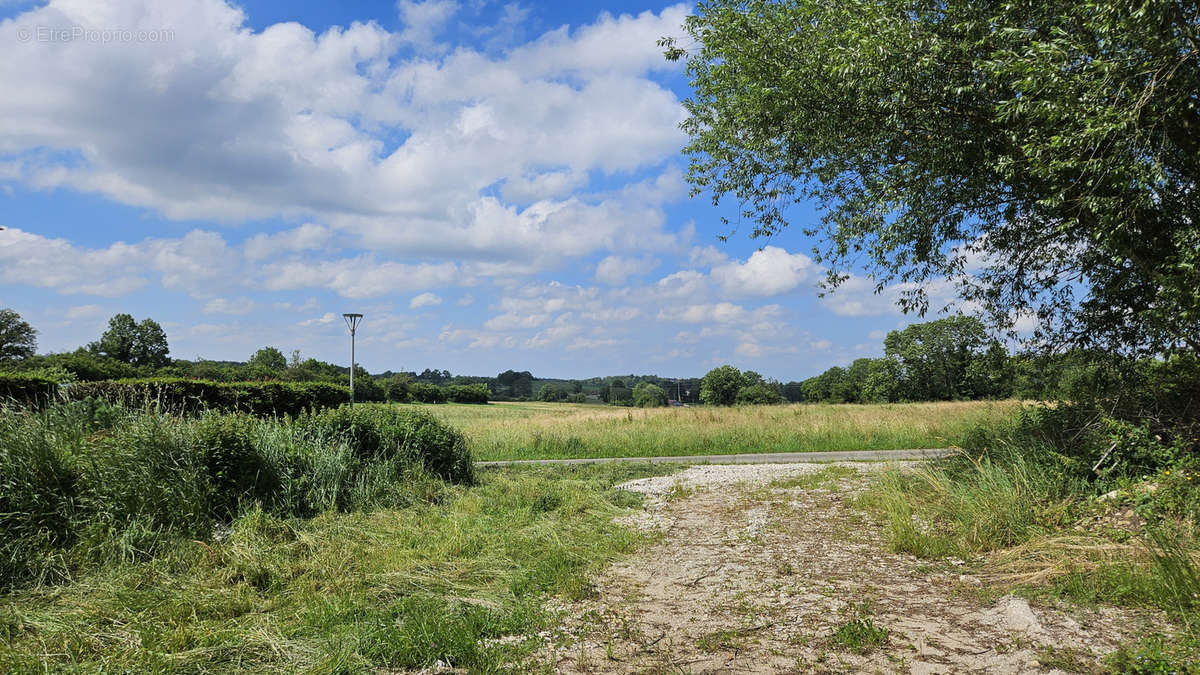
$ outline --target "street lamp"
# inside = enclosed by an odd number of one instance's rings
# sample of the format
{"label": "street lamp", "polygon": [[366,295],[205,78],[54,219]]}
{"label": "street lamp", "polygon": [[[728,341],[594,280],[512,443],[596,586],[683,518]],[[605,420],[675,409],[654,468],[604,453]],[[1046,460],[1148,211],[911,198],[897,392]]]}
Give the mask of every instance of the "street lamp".
{"label": "street lamp", "polygon": [[361,313],[344,313],[343,316],[350,331],[351,339],[351,354],[350,377],[350,405],[353,406],[354,400],[354,381],[355,359],[355,338],[356,330],[363,316]]}

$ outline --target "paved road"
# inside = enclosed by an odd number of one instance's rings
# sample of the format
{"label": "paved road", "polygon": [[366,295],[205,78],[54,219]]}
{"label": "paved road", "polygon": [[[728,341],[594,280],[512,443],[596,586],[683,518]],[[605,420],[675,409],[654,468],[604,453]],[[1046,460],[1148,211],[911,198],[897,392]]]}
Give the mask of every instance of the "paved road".
{"label": "paved road", "polygon": [[701,464],[735,464],[858,461],[871,461],[905,459],[923,459],[941,457],[953,454],[954,450],[944,448],[940,449],[917,449],[878,451],[842,451],[820,452],[764,453],[720,455],[641,457],[558,459],[491,461],[476,462],[476,466],[505,466],[535,464],[558,465],[621,462],[667,462]]}

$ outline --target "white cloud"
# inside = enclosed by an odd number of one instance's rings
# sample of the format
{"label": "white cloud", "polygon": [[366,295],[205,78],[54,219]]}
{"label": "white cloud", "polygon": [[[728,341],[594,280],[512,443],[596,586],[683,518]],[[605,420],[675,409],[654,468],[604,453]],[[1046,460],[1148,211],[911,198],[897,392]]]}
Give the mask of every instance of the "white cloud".
{"label": "white cloud", "polygon": [[297,228],[272,235],[264,234],[255,235],[246,241],[243,247],[246,258],[255,261],[281,254],[320,249],[327,246],[332,238],[328,228],[310,222]]}
{"label": "white cloud", "polygon": [[712,268],[712,276],[725,293],[732,295],[755,296],[773,296],[793,290],[806,280],[813,267],[812,259],[802,254],[790,254],[784,249],[772,246],[768,246],[754,252],[745,263],[733,262]]}
{"label": "white cloud", "polygon": [[443,302],[442,298],[434,293],[426,292],[418,295],[412,298],[409,304],[410,309],[416,309],[426,307],[438,306]]}
{"label": "white cloud", "polygon": [[[440,52],[435,38],[458,5],[442,0],[397,3],[404,29],[394,34],[371,22],[316,33],[297,23],[275,24],[257,32],[247,28],[243,11],[220,0],[179,3],[56,0],[0,22],[0,90],[21,92],[21,96],[0,97],[0,175],[35,188],[68,187],[158,211],[170,218],[238,222],[266,218],[309,218],[320,221],[283,234],[252,237],[244,247],[248,260],[261,260],[276,253],[316,250],[328,244],[331,228],[370,250],[416,256],[529,260],[545,265],[601,250],[636,250],[673,245],[660,205],[684,194],[678,171],[670,169],[645,185],[606,195],[585,193],[589,174],[657,169],[679,149],[684,111],[674,93],[656,81],[657,72],[681,67],[663,60],[655,38],[676,31],[689,10],[685,4],[632,16],[602,16],[590,25],[555,30],[526,45],[492,55],[465,47]],[[18,28],[41,25],[116,25],[132,29],[172,29],[172,40],[112,46],[83,40],[54,43],[17,40]],[[432,51],[406,56],[405,44]],[[487,189],[499,185],[502,199]]]}
{"label": "white cloud", "polygon": [[644,258],[626,258],[618,256],[607,256],[597,266],[595,278],[602,283],[615,286],[624,285],[630,277],[639,276],[652,270],[658,265],[658,261]]}
{"label": "white cloud", "polygon": [[422,2],[415,2],[411,0],[398,0],[397,9],[405,28],[398,37],[403,42],[407,42],[424,49],[432,49],[435,45],[434,39],[441,28],[459,8],[458,4],[450,0],[426,0]]}
{"label": "white cloud", "polygon": [[203,307],[201,311],[206,314],[214,314],[243,315],[248,314],[256,309],[257,305],[254,301],[246,297],[240,297],[235,299],[215,298],[207,302]]}
{"label": "white cloud", "polygon": [[868,334],[868,338],[875,340],[883,340],[886,336],[885,332],[881,330],[873,330]]}

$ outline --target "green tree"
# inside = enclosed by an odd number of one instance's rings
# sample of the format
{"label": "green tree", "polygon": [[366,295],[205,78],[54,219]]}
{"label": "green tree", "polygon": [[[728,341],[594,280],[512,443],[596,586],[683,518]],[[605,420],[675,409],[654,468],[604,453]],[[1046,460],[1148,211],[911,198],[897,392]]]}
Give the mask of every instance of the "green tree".
{"label": "green tree", "polygon": [[700,401],[706,404],[726,406],[733,405],[736,401],[738,391],[744,386],[743,374],[736,368],[730,365],[723,365],[708,372],[701,381],[700,392]]}
{"label": "green tree", "polygon": [[641,382],[635,386],[632,393],[634,404],[639,407],[660,407],[667,405],[667,395],[665,390],[659,386],[648,382]]}
{"label": "green tree", "polygon": [[99,340],[88,345],[88,349],[93,353],[136,366],[160,368],[169,364],[169,347],[165,332],[159,324],[148,317],[138,324],[130,314],[120,313],[110,318],[108,327]]}
{"label": "green tree", "polygon": [[541,401],[546,402],[554,402],[559,400],[559,391],[551,384],[547,383],[542,385],[539,389],[537,398]]}
{"label": "green tree", "polygon": [[983,322],[973,317],[953,316],[930,322],[913,324],[902,330],[890,332],[885,339],[885,355],[896,362],[900,373],[902,397],[911,400],[948,400],[971,397],[975,393],[969,385],[968,373],[979,369],[971,364],[983,357],[990,344]]}
{"label": "green tree", "polygon": [[412,379],[407,373],[395,373],[387,382],[385,386],[385,391],[386,399],[391,402],[406,402],[409,398],[409,394],[412,383]]}
{"label": "green tree", "polygon": [[169,347],[165,332],[159,324],[152,319],[146,318],[136,325],[130,361],[133,365],[159,368],[169,364]]}
{"label": "green tree", "polygon": [[735,400],[739,405],[768,405],[781,403],[783,399],[778,390],[774,387],[761,380],[744,386],[738,390]]}
{"label": "green tree", "polygon": [[923,312],[930,307],[929,284],[951,279],[959,296],[984,308],[994,326],[1011,329],[1022,316],[1036,315],[1042,344],[1068,343],[1147,354],[1178,347],[1200,354],[1200,131],[1200,17],[1195,0],[1052,0],[1037,2],[920,2],[913,0],[702,0],[683,26],[690,41],[662,40],[668,59],[686,58],[693,95],[684,103],[693,191],[737,200],[739,219],[754,223],[753,236],[772,236],[796,217],[795,202],[820,203],[824,217],[802,227],[817,240],[816,257],[829,269],[828,287],[835,287],[861,266],[879,289],[898,281],[902,309]]}
{"label": "green tree", "polygon": [[15,311],[10,309],[0,309],[0,363],[14,360],[31,358],[35,353],[37,331]]}
{"label": "green tree", "polygon": [[251,367],[263,368],[270,371],[279,372],[284,370],[288,367],[287,359],[279,349],[268,346],[260,349],[248,360],[247,365]]}
{"label": "green tree", "polygon": [[133,363],[133,357],[134,343],[136,339],[137,324],[131,315],[124,313],[120,313],[110,318],[107,329],[97,342],[89,344],[89,350],[100,355],[126,363]]}

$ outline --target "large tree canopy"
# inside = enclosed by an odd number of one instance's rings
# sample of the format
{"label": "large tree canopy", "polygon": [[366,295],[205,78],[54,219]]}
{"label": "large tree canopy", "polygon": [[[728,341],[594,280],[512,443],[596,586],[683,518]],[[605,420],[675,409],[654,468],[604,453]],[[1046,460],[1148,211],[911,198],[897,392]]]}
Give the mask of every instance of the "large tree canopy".
{"label": "large tree canopy", "polygon": [[741,218],[754,224],[753,236],[772,235],[788,224],[793,203],[813,199],[825,212],[821,221],[802,226],[819,241],[816,256],[829,267],[831,288],[861,266],[878,286],[901,283],[903,308],[923,312],[929,308],[928,284],[951,280],[961,298],[984,307],[997,326],[1010,329],[1021,315],[1037,314],[1041,336],[1079,345],[1148,353],[1183,346],[1200,353],[1200,54],[1200,16],[1196,0],[951,0],[703,0],[684,26],[691,40],[663,39],[669,59],[685,58],[694,94],[686,103],[693,190],[738,200]]}

